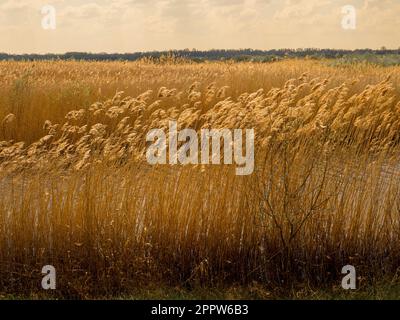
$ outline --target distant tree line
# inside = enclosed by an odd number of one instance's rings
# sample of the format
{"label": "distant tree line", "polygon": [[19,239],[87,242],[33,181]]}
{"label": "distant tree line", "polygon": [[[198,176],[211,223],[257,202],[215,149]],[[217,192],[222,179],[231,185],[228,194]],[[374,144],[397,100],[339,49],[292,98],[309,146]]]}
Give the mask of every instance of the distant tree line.
{"label": "distant tree line", "polygon": [[389,50],[383,47],[379,50],[368,49],[346,50],[324,49],[309,48],[295,49],[254,50],[250,49],[227,50],[221,49],[214,49],[205,51],[193,49],[143,52],[127,53],[98,53],[76,52],[68,52],[64,54],[14,54],[0,53],[0,60],[14,60],[18,61],[25,60],[80,60],[103,61],[133,61],[144,58],[159,59],[162,57],[171,56],[189,59],[195,61],[203,61],[207,60],[211,61],[220,60],[251,61],[272,61],[287,58],[342,58],[347,56],[362,55],[400,55],[400,48],[396,50]]}

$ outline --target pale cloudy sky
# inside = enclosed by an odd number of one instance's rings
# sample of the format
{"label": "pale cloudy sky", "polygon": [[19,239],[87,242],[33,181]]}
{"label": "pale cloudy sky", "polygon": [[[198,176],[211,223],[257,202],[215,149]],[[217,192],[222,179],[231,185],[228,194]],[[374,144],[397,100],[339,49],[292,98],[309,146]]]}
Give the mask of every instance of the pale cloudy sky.
{"label": "pale cloudy sky", "polygon": [[[248,48],[261,49],[315,47],[326,48],[378,48],[382,46],[393,48],[400,48],[400,0],[112,0],[0,0],[0,52],[15,53],[62,53],[68,51],[107,52],[125,52],[193,48],[201,49],[222,48]],[[345,30],[340,26],[343,17],[342,10],[343,5],[352,5],[356,8],[357,21],[356,30]],[[56,30],[43,30],[41,8],[45,5],[52,5],[56,10]]]}

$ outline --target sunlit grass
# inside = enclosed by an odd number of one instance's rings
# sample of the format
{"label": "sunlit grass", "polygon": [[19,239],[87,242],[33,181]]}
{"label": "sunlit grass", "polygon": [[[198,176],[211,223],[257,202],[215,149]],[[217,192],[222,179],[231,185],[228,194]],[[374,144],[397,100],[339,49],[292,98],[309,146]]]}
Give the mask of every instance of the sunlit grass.
{"label": "sunlit grass", "polygon": [[[145,62],[126,63],[62,62],[0,62],[0,77],[5,84],[0,90],[0,169],[0,285],[4,292],[19,295],[40,293],[41,267],[49,263],[57,269],[57,289],[54,297],[126,296],[135,288],[144,288],[150,285],[185,290],[254,285],[288,292],[296,285],[319,288],[340,284],[342,266],[349,264],[356,266],[359,285],[371,284],[378,279],[396,276],[399,261],[400,243],[398,146],[400,136],[399,67],[381,68],[364,65],[341,69],[310,61],[288,61],[269,64],[237,63],[176,63],[172,61],[160,64]],[[236,176],[233,166],[149,166],[145,158],[147,132],[154,128],[167,128],[169,120],[177,120],[179,128],[192,128],[198,131],[203,128],[254,128],[256,135],[256,169],[252,176]]]}

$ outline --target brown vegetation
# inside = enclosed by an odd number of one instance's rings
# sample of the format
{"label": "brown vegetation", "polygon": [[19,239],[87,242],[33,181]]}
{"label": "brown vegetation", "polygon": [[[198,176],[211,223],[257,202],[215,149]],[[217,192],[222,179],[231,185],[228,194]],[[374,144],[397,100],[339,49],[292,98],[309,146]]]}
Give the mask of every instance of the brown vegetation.
{"label": "brown vegetation", "polygon": [[[134,63],[44,62],[0,62],[0,117],[0,191],[0,285],[5,292],[29,293],[40,290],[41,267],[48,263],[57,268],[58,295],[64,297],[121,294],[135,288],[157,283],[175,286],[221,286],[234,284],[290,287],[294,283],[320,286],[340,283],[342,266],[350,263],[356,267],[361,284],[383,276],[397,277],[400,247],[399,154],[400,126],[400,69],[371,67],[365,65],[337,68],[310,61],[288,61],[270,64],[240,63],[207,63],[197,64],[168,61],[161,63],[143,61]],[[239,177],[231,166],[150,166],[145,162],[146,134],[152,128],[167,128],[169,120],[176,120],[180,128],[254,128],[256,135],[256,166],[254,175]]]}

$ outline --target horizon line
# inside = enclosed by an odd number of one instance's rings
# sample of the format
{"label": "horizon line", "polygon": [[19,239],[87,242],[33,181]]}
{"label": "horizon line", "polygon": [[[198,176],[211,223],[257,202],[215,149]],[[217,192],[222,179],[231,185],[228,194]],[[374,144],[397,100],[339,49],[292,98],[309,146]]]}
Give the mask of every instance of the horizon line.
{"label": "horizon line", "polygon": [[335,51],[346,52],[369,51],[400,51],[400,47],[396,49],[391,49],[384,46],[380,48],[363,48],[349,49],[327,48],[310,47],[300,48],[286,48],[264,49],[245,48],[233,49],[234,48],[227,49],[223,48],[201,49],[192,48],[192,49],[187,48],[183,49],[175,49],[153,50],[142,51],[120,52],[103,52],[81,51],[67,51],[62,53],[56,52],[45,52],[39,53],[35,52],[13,53],[0,51],[1,55],[19,56],[28,55],[56,55],[79,54],[106,55],[118,55],[141,54],[159,53],[180,52],[202,52],[225,51],[229,52],[242,51],[246,51],[265,52],[265,53],[277,51],[296,51],[300,52],[305,51]]}

